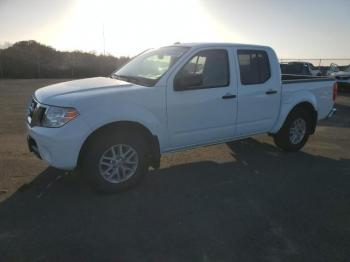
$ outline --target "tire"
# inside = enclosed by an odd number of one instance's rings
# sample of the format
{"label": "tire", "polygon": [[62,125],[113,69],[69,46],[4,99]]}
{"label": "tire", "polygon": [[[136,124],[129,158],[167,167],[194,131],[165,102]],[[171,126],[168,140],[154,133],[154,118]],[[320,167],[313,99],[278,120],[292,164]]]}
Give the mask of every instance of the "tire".
{"label": "tire", "polygon": [[[114,193],[122,191],[136,185],[144,176],[148,169],[147,151],[147,147],[145,139],[136,133],[130,132],[114,132],[108,131],[100,134],[93,138],[83,153],[80,165],[80,171],[90,185],[97,191],[101,193]],[[136,163],[136,168],[134,163]]]}
{"label": "tire", "polygon": [[[312,122],[311,114],[307,111],[302,109],[296,109],[290,113],[281,129],[280,129],[278,133],[273,136],[274,141],[277,146],[283,150],[288,152],[292,152],[300,150],[304,146],[308,139],[312,128],[311,124]],[[300,131],[303,129],[304,124],[304,132]]]}

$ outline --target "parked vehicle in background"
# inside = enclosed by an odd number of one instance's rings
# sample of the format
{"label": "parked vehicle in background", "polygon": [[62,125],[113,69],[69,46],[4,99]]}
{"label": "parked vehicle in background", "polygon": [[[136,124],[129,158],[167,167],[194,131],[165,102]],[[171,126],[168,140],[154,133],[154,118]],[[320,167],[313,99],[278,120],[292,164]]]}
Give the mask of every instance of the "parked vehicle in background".
{"label": "parked vehicle in background", "polygon": [[327,76],[330,76],[335,73],[340,71],[339,68],[339,66],[337,64],[333,63],[331,63],[327,71]]}
{"label": "parked vehicle in background", "polygon": [[307,62],[293,61],[291,62],[285,63],[281,63],[280,67],[281,67],[282,74],[302,75],[319,76],[321,76],[321,70],[316,67],[311,63]]}
{"label": "parked vehicle in background", "polygon": [[350,65],[343,67],[342,68],[335,64],[331,64],[330,68],[328,72],[328,75],[332,77],[336,80],[339,85],[339,87],[345,88],[349,86],[350,84]]}
{"label": "parked vehicle in background", "polygon": [[148,51],[139,55],[109,77],[100,77],[71,81],[52,85],[36,90],[29,105],[27,119],[28,143],[30,150],[50,165],[61,169],[72,170],[78,168],[96,190],[107,192],[115,192],[134,185],[142,178],[150,166],[159,168],[161,154],[200,146],[227,142],[249,137],[256,134],[268,133],[272,136],[277,146],[286,151],[296,151],[302,148],[315,131],[318,120],[331,116],[336,95],[336,84],[332,78],[308,77],[289,75],[281,75],[277,56],[271,47],[251,45],[202,43],[196,44],[178,44]]}

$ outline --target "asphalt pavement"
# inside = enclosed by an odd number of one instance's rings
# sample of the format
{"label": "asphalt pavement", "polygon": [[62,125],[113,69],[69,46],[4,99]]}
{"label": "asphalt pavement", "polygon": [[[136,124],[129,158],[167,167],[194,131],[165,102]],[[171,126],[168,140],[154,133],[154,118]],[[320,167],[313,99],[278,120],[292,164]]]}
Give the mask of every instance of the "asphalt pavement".
{"label": "asphalt pavement", "polygon": [[318,261],[350,261],[350,96],[345,94],[338,97],[337,104],[338,111],[332,119],[322,121],[304,149],[296,153],[284,153],[274,146],[271,138],[264,135],[227,144],[205,147],[163,156],[160,170],[152,170],[139,186],[123,193],[111,195],[100,195],[91,190],[77,174],[57,170],[49,167],[28,152],[25,144],[24,111],[27,98],[36,88],[59,80],[1,80],[0,85],[1,98],[0,129],[0,222],[0,261],[134,261],[167,262],[190,261],[196,262],[243,261]]}

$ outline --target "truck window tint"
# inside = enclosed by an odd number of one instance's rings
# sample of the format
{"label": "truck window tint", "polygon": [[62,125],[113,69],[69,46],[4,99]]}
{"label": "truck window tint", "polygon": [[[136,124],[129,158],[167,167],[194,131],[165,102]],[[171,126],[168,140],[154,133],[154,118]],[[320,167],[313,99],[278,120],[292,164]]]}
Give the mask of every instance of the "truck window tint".
{"label": "truck window tint", "polygon": [[198,55],[194,57],[185,65],[185,66],[184,70],[190,74],[194,75],[195,74],[201,74],[203,73],[203,69],[206,61],[206,57],[204,56]]}
{"label": "truck window tint", "polygon": [[180,85],[180,90],[186,90],[206,88],[221,87],[229,85],[229,68],[228,55],[226,50],[206,50],[198,53],[185,64],[183,68],[179,71],[176,77],[176,85]]}
{"label": "truck window tint", "polygon": [[266,82],[270,78],[271,74],[270,69],[270,65],[267,53],[265,51],[253,50],[238,50],[238,57],[240,70],[241,84],[246,85],[257,84]]}

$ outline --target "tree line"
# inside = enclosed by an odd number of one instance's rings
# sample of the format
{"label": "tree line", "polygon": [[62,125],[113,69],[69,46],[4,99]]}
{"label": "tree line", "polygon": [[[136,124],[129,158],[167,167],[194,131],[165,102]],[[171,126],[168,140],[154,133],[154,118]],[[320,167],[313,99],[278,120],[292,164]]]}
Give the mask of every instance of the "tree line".
{"label": "tree line", "polygon": [[0,50],[0,78],[79,78],[99,76],[106,76],[112,73],[115,69],[119,68],[124,64],[129,61],[129,57],[119,57],[119,58],[109,55],[97,55],[93,53],[82,52],[80,51],[66,52],[58,51],[51,47],[44,45],[32,40],[18,42],[9,47]]}

